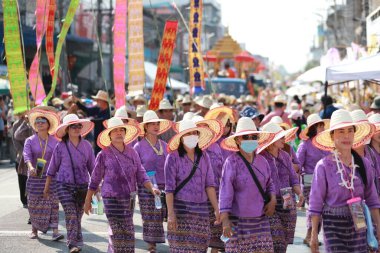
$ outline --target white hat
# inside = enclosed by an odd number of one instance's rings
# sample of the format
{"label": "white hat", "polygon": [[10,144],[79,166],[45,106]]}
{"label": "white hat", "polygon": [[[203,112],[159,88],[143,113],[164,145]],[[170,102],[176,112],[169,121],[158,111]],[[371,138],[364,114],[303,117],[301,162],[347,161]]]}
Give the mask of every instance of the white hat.
{"label": "white hat", "polygon": [[171,104],[169,100],[165,99],[164,99],[160,101],[158,110],[173,110],[174,108]]}
{"label": "white hat", "polygon": [[40,117],[45,118],[49,121],[49,125],[50,125],[48,132],[50,135],[54,134],[59,125],[60,119],[57,113],[56,113],[52,111],[42,110],[35,108],[33,108],[28,114],[28,118],[31,126],[36,133],[37,131],[37,129],[35,127],[35,120]]}
{"label": "white hat", "polygon": [[185,96],[182,101],[182,104],[187,104],[191,103],[191,99],[190,96]]}
{"label": "white hat", "polygon": [[108,94],[106,91],[100,90],[99,90],[96,96],[92,96],[93,99],[96,100],[101,100],[107,102],[108,102],[109,99]]}
{"label": "white hat", "polygon": [[275,95],[274,102],[275,103],[282,103],[286,104],[287,102],[286,96],[284,95],[277,95],[276,97]]}
{"label": "white hat", "polygon": [[140,94],[138,95],[137,95],[132,99],[132,103],[136,101],[144,101],[142,102],[146,103],[146,97],[145,99],[144,95]]}
{"label": "white hat", "polygon": [[368,118],[369,122],[375,125],[376,127],[376,132],[377,134],[380,130],[380,114],[374,114],[372,115]]}
{"label": "white hat", "polygon": [[159,135],[165,132],[171,128],[172,126],[172,122],[168,120],[162,119],[161,119],[157,116],[156,112],[152,111],[153,110],[149,110],[144,113],[143,120],[144,121],[139,124],[140,132],[140,136],[143,136],[145,132],[144,128],[144,124],[158,122],[160,122],[160,128],[158,134]]}
{"label": "white hat", "polygon": [[146,105],[138,105],[136,109],[136,117],[143,117],[144,113],[148,110]]}
{"label": "white hat", "polygon": [[357,123],[363,122],[367,122],[368,124],[368,118],[364,111],[360,109],[356,109],[358,110],[351,111],[350,114],[352,118],[353,121]]}
{"label": "white hat", "polygon": [[313,140],[313,144],[317,147],[324,150],[330,151],[335,148],[335,144],[331,137],[330,133],[335,130],[351,126],[355,126],[356,129],[354,137],[353,149],[361,146],[369,140],[372,136],[375,130],[374,125],[367,122],[354,122],[350,114],[347,110],[340,109],[335,111],[334,111],[331,117],[330,123],[330,127],[326,130],[318,134]]}
{"label": "white hat", "polygon": [[325,130],[329,128],[329,126],[330,120],[328,119],[323,120],[319,115],[314,113],[315,114],[310,114],[307,119],[307,127],[303,130],[302,131],[299,136],[301,138],[299,139],[306,140],[310,138],[307,135],[309,131],[310,127],[311,127],[316,124],[323,122],[324,124],[324,128]]}
{"label": "white hat", "polygon": [[229,150],[232,151],[239,151],[239,149],[234,138],[238,136],[249,135],[253,134],[258,135],[258,141],[259,145],[261,145],[268,140],[269,140],[273,139],[274,135],[274,134],[263,131],[258,131],[254,123],[251,118],[247,117],[243,117],[238,120],[235,134],[230,136],[222,141],[221,145],[223,149]]}
{"label": "white hat", "polygon": [[[116,110],[114,117],[119,118],[123,120],[128,120],[128,124],[132,124],[136,125],[139,123],[134,119],[129,117],[128,113],[125,106],[123,106]],[[108,122],[108,120],[104,120],[103,123],[104,127],[107,128]]]}
{"label": "white hat", "polygon": [[212,130],[208,128],[204,127],[197,127],[196,123],[191,120],[183,120],[180,122],[179,129],[179,133],[172,137],[168,143],[167,148],[167,152],[171,152],[178,149],[180,142],[182,136],[190,132],[197,131],[199,132],[199,139],[198,146],[200,149],[204,149],[208,147],[212,144],[213,144],[212,140],[214,139],[214,134]]}
{"label": "white hat", "polygon": [[183,95],[179,94],[177,96],[176,102],[180,102],[183,101],[184,97]]}
{"label": "white hat", "polygon": [[196,100],[196,104],[197,104],[202,107],[210,109],[210,108],[213,103],[213,102],[208,96],[204,96],[201,100],[197,101]]}
{"label": "white hat", "polygon": [[245,102],[256,102],[256,99],[251,95],[247,95],[245,99]]}
{"label": "white hat", "polygon": [[270,121],[272,123],[274,123],[280,126],[280,127],[284,127],[286,131],[287,130],[291,128],[292,127],[288,124],[283,122],[283,119],[279,116],[273,116]]}
{"label": "white hat", "polygon": [[63,119],[63,121],[61,125],[59,125],[57,129],[55,134],[57,138],[61,139],[66,133],[66,128],[71,125],[76,124],[80,124],[83,126],[80,133],[83,138],[85,136],[93,129],[94,125],[95,124],[88,119],[79,119],[79,117],[75,114],[67,114]]}
{"label": "white hat", "polygon": [[111,140],[109,135],[112,130],[119,128],[124,128],[126,131],[126,133],[124,141],[125,144],[129,144],[137,138],[139,134],[139,130],[138,126],[134,125],[128,125],[124,124],[121,118],[118,118],[114,117],[108,120],[108,127],[99,134],[97,141],[98,146],[102,148],[102,149],[109,146],[111,144]]}
{"label": "white hat", "polygon": [[287,130],[283,130],[280,125],[277,124],[272,122],[269,122],[263,126],[262,131],[272,133],[275,135],[273,139],[269,140],[268,140],[258,149],[257,153],[261,152],[274,143],[284,137],[285,137],[285,142],[288,142],[292,140],[296,137],[296,132],[297,134],[298,127],[295,127]]}

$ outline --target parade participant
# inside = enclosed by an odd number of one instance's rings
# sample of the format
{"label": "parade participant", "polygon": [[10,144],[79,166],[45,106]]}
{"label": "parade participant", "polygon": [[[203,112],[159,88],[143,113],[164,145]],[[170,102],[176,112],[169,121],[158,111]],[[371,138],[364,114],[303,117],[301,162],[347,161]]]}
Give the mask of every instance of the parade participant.
{"label": "parade participant", "polygon": [[147,104],[147,100],[145,98],[143,94],[140,94],[136,96],[132,99],[133,110],[134,109],[138,110],[136,109],[140,106],[145,105]]}
{"label": "parade participant", "polygon": [[178,113],[177,118],[176,120],[178,121],[182,120],[184,115],[189,112],[190,112],[191,108],[191,99],[189,95],[186,95],[183,99],[181,104],[182,110]]}
{"label": "parade participant", "polygon": [[36,134],[26,139],[23,152],[24,160],[28,168],[28,178],[26,186],[26,189],[28,201],[28,209],[32,226],[32,232],[29,237],[32,239],[38,239],[38,231],[46,233],[50,227],[53,231],[52,239],[56,241],[63,239],[63,235],[59,234],[58,229],[58,224],[59,216],[58,212],[59,208],[59,201],[56,195],[56,190],[55,179],[52,179],[51,188],[51,194],[48,199],[44,199],[43,194],[45,183],[47,178],[46,173],[54,149],[58,142],[53,135],[58,126],[60,121],[58,115],[53,112],[34,109],[29,112],[28,117],[31,126]]}
{"label": "parade participant", "polygon": [[285,143],[290,141],[295,138],[295,135],[298,129],[296,127],[285,131],[277,124],[271,122],[265,125],[264,125],[262,131],[272,133],[276,136],[272,140],[264,142],[257,152],[257,153],[262,155],[267,161],[271,169],[271,177],[273,181],[277,202],[275,214],[269,218],[274,248],[274,252],[285,253],[288,245],[293,243],[297,216],[296,206],[295,205],[293,196],[293,192],[298,195],[299,201],[297,205],[299,207],[302,205],[304,198],[297,175],[293,168],[291,158],[283,149]]}
{"label": "parade participant", "polygon": [[[162,100],[161,100],[159,104],[159,108],[157,114],[158,115],[160,119],[164,119],[172,122],[174,119],[174,108],[169,101],[170,100],[164,99]],[[176,134],[174,130],[170,128],[170,129],[165,132],[161,135],[160,134],[160,139],[167,143],[172,137]]]}
{"label": "parade participant", "polygon": [[222,143],[222,148],[227,149],[233,152],[224,162],[220,188],[219,203],[223,228],[223,236],[229,238],[225,245],[225,249],[227,253],[239,253],[243,252],[262,253],[267,253],[274,252],[273,244],[268,216],[272,216],[275,210],[276,200],[274,185],[271,179],[271,173],[269,165],[265,159],[260,155],[255,154],[257,147],[266,141],[273,139],[273,134],[262,132],[257,130],[252,120],[247,117],[241,117],[237,124],[236,133],[225,139]]}
{"label": "parade participant", "polygon": [[160,192],[154,189],[144,169],[141,165],[140,160],[136,152],[130,147],[126,145],[138,137],[139,131],[137,126],[123,124],[122,119],[113,117],[109,120],[107,128],[100,134],[98,139],[99,145],[105,148],[97,156],[94,169],[92,173],[84,209],[87,215],[91,209],[91,200],[102,181],[101,192],[104,204],[104,208],[109,224],[110,228],[108,252],[134,252],[135,244],[133,216],[137,185],[145,186],[152,194]]}
{"label": "parade participant", "polygon": [[136,111],[136,119],[138,123],[141,123],[143,121],[143,117],[144,113],[148,110],[146,105],[138,105]]}
{"label": "parade participant", "polygon": [[264,114],[262,114],[254,107],[247,106],[240,112],[240,116],[243,117],[248,117],[252,119],[255,124],[256,127],[259,131],[260,127],[260,124],[264,117]]}
{"label": "parade participant", "polygon": [[199,110],[197,112],[199,116],[205,117],[205,116],[210,109],[210,108],[213,103],[209,96],[203,96],[202,99],[195,101],[198,106],[199,106]]}
{"label": "parade participant", "polygon": [[94,128],[94,123],[86,119],[79,119],[77,115],[73,114],[68,114],[63,119],[63,123],[57,128],[56,137],[62,140],[54,149],[51,161],[47,171],[47,179],[44,191],[44,196],[47,197],[51,194],[49,191],[52,179],[56,177],[57,194],[65,213],[65,217],[67,233],[67,245],[70,252],[79,252],[83,244],[83,237],[81,229],[81,221],[83,214],[83,208],[90,175],[94,167],[94,162],[95,158],[91,144],[86,140],[82,139]]}
{"label": "parade participant", "polygon": [[277,95],[274,99],[274,110],[275,111],[271,112],[265,116],[261,123],[261,127],[262,126],[266,124],[275,116],[279,116],[282,118],[283,122],[289,124],[287,125],[291,125],[290,119],[288,118],[289,114],[285,112],[287,102],[286,97],[285,95]]}
{"label": "parade participant", "polygon": [[[318,114],[311,114],[307,119],[307,127],[301,132],[300,137],[303,141],[300,145],[297,151],[297,156],[300,163],[302,179],[303,179],[303,192],[305,197],[305,201],[309,206],[309,198],[311,186],[311,183],[315,167],[318,161],[327,156],[329,152],[320,149],[314,146],[312,142],[313,138],[318,134],[328,128],[329,120],[322,120]],[[305,244],[310,245],[310,241],[312,228],[311,219],[310,213],[307,210],[307,233],[303,241]]]}
{"label": "parade participant", "polygon": [[379,95],[375,97],[370,107],[372,115],[373,114],[380,114],[380,95]]}
{"label": "parade participant", "polygon": [[321,98],[322,106],[323,109],[321,110],[320,114],[319,114],[322,119],[330,119],[333,112],[339,109],[333,105],[333,100],[331,96],[326,95]]}
{"label": "parade participant", "polygon": [[210,237],[209,214],[207,200],[210,201],[214,209],[217,223],[219,223],[219,214],[218,203],[216,197],[214,176],[209,157],[202,149],[207,148],[212,142],[214,135],[210,129],[203,127],[197,127],[193,121],[188,120],[184,120],[180,122],[179,131],[169,142],[167,148],[170,153],[166,158],[165,167],[165,183],[166,199],[168,211],[168,237],[170,252],[206,252],[209,244]]}
{"label": "parade participant", "polygon": [[[354,123],[348,111],[341,109],[333,112],[330,123],[330,128],[318,134],[313,140],[313,144],[322,149],[334,152],[318,162],[316,166],[311,187],[309,211],[312,217],[312,233],[310,246],[313,253],[318,252],[318,224],[322,218],[324,237],[324,242],[327,253],[334,252],[334,253],[345,252],[368,252],[367,237],[367,232],[364,228],[365,223],[361,200],[365,200],[366,205],[370,208],[373,222],[375,226],[380,227],[380,221],[379,210],[380,204],[373,179],[373,174],[367,159],[363,159],[351,148],[356,148],[369,139],[373,135],[371,126],[367,123]],[[377,230],[377,238],[380,238],[380,230]]]}
{"label": "parade participant", "polygon": [[[167,143],[157,138],[171,127],[171,121],[163,119],[159,119],[154,111],[148,110],[144,115],[143,121],[140,125],[140,134],[143,138],[139,142],[134,145],[134,149],[138,154],[142,164],[155,187],[161,190],[165,190],[164,166],[167,153]],[[142,185],[139,185],[138,194],[141,213],[143,222],[143,240],[149,244],[149,252],[155,252],[157,243],[165,243],[165,237],[163,225],[163,219],[165,215],[166,209],[157,209],[155,206],[155,198],[142,187]]]}
{"label": "parade participant", "polygon": [[[374,114],[368,118],[369,122],[375,125],[376,127],[376,131],[372,137],[369,147],[369,148],[375,156],[376,161],[375,170],[378,174],[376,175],[380,175],[380,128],[380,114]],[[375,182],[377,182],[378,190],[380,196],[380,176],[379,176]]]}

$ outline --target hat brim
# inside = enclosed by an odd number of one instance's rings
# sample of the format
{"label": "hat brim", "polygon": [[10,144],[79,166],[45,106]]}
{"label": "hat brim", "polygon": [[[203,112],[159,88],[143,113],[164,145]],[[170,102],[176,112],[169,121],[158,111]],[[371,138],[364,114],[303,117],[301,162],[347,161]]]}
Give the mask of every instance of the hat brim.
{"label": "hat brim", "polygon": [[214,134],[212,130],[208,128],[204,127],[194,127],[196,128],[191,128],[178,133],[170,139],[167,146],[167,150],[168,152],[172,152],[178,149],[180,142],[182,136],[190,132],[197,131],[199,132],[199,136],[198,147],[203,150],[207,148],[215,142],[211,142],[214,140]]}
{"label": "hat brim", "polygon": [[239,148],[236,143],[235,138],[236,137],[246,135],[251,135],[253,134],[258,135],[258,140],[259,146],[260,146],[267,141],[271,140],[274,138],[274,134],[272,133],[260,131],[241,131],[243,132],[235,133],[235,134],[228,137],[222,141],[221,146],[224,149],[231,151],[239,151]]}
{"label": "hat brim", "polygon": [[[219,120],[214,119],[211,119],[207,120],[203,120],[195,123],[198,126],[202,124],[207,124],[208,128],[209,128],[215,133],[214,142],[218,140],[222,136],[224,132],[224,128],[222,124]],[[175,122],[177,123],[173,124],[173,130],[177,133],[179,133],[179,128],[180,122]]]}
{"label": "hat brim", "polygon": [[98,146],[103,149],[111,145],[111,140],[109,136],[110,132],[118,128],[124,128],[126,131],[126,133],[124,141],[125,144],[128,144],[132,142],[139,136],[139,131],[140,133],[138,126],[134,125],[120,125],[122,126],[117,126],[103,130],[99,135],[97,141]]}
{"label": "hat brim", "polygon": [[49,134],[52,135],[54,134],[59,125],[60,121],[59,115],[55,113],[55,112],[37,109],[33,109],[29,112],[28,117],[29,121],[31,126],[36,133],[37,131],[37,129],[35,127],[35,120],[40,117],[46,118],[49,122],[50,127],[48,131]]}
{"label": "hat brim", "polygon": [[355,126],[356,129],[354,137],[353,148],[361,147],[365,143],[372,138],[373,133],[375,133],[376,129],[375,125],[368,123],[360,122],[362,123],[356,123],[354,122],[352,123],[341,124],[334,127],[326,130],[317,135],[312,141],[315,146],[320,149],[328,151],[331,151],[335,149],[335,144],[330,135],[331,131],[351,126]]}
{"label": "hat brim", "polygon": [[[126,124],[131,125],[136,125],[140,124],[135,119],[126,117],[117,117],[115,118],[119,118],[123,120],[128,120],[128,123]],[[108,120],[104,120],[102,123],[105,128],[109,127],[108,126]]]}
{"label": "hat brim", "polygon": [[236,121],[235,113],[233,109],[225,106],[221,106],[213,109],[207,112],[204,118],[207,119],[218,119],[219,114],[222,113],[226,113],[228,116],[232,124],[236,123],[237,119]]}
{"label": "hat brim", "polygon": [[309,131],[310,127],[311,127],[316,124],[323,122],[324,122],[324,128],[325,130],[329,128],[330,120],[328,119],[324,119],[317,121],[312,124],[311,125],[306,127],[306,128],[302,130],[299,136],[300,139],[305,141],[309,139],[309,137],[307,135]]}
{"label": "hat brim", "polygon": [[293,128],[286,130],[280,131],[280,132],[275,134],[274,138],[271,140],[269,140],[262,144],[259,148],[257,152],[258,154],[260,153],[274,143],[284,137],[285,137],[285,143],[287,143],[295,139],[297,131],[298,131],[298,127],[293,127]]}
{"label": "hat brim", "polygon": [[91,96],[92,98],[92,99],[96,100],[100,100],[104,101],[108,103],[108,99],[100,97],[95,96]]}
{"label": "hat brim", "polygon": [[59,125],[55,133],[55,136],[59,139],[61,139],[66,133],[66,128],[71,125],[76,124],[82,124],[83,127],[82,128],[80,133],[81,137],[83,137],[87,135],[94,127],[94,123],[87,119],[81,119],[73,121],[63,124]]}
{"label": "hat brim", "polygon": [[168,120],[162,119],[153,119],[148,121],[142,122],[138,125],[139,127],[140,132],[140,136],[144,136],[145,132],[144,127],[145,124],[150,123],[160,122],[160,128],[158,134],[159,135],[160,135],[169,130],[172,126],[172,122]]}

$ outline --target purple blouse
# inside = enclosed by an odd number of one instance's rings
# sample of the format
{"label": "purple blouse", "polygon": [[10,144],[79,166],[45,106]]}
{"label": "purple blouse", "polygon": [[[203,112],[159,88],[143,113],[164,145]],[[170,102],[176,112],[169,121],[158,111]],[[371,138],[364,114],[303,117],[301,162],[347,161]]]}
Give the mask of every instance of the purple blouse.
{"label": "purple blouse", "polygon": [[222,173],[223,163],[224,162],[223,159],[222,151],[220,147],[217,143],[213,143],[209,148],[208,147],[206,151],[209,156],[211,164],[213,169],[215,181],[215,186],[217,191],[218,190],[220,185],[220,181]]}
{"label": "purple blouse", "polygon": [[90,183],[88,188],[95,191],[103,180],[101,191],[103,197],[117,197],[128,198],[131,192],[135,192],[137,185],[142,185],[150,180],[149,179],[144,168],[142,167],[140,159],[135,150],[127,145],[126,144],[123,153],[111,146],[104,149],[97,155],[94,169],[92,173]]}
{"label": "purple blouse", "polygon": [[58,143],[58,140],[52,136],[48,135],[48,142],[45,141],[41,139],[41,144],[40,142],[37,133],[33,135],[26,139],[24,146],[23,154],[25,163],[29,162],[33,165],[34,169],[36,167],[37,159],[42,158],[42,154],[46,143],[46,150],[43,159],[46,160],[45,170],[43,174],[44,175],[46,175],[47,169],[49,166],[50,161],[55,147]]}
{"label": "purple blouse", "polygon": [[300,166],[300,161],[299,161],[297,156],[296,153],[291,145],[289,145],[290,147],[290,155],[292,163],[293,164]]}
{"label": "purple blouse", "polygon": [[223,160],[223,164],[229,156],[235,152],[227,150],[226,150],[221,147],[221,143],[224,139],[228,137],[222,136],[216,143],[218,144],[221,150]]}
{"label": "purple blouse", "polygon": [[[206,191],[206,187],[215,187],[214,177],[213,170],[210,163],[210,159],[206,152],[203,152],[201,159],[200,159],[198,167],[194,175],[188,183],[176,194],[175,199],[191,202],[199,203],[203,203],[207,202],[208,198]],[[186,154],[184,157],[180,157],[177,150],[167,156],[165,164],[165,191],[168,193],[174,193],[175,189],[189,176],[193,167],[193,163]]]}
{"label": "purple blouse", "polygon": [[[65,142],[62,141],[56,145],[53,154],[47,173],[48,176],[55,177],[57,173],[56,179],[58,182],[70,184],[88,184],[89,180],[89,175],[91,174],[94,167],[94,162],[95,158],[91,144],[87,140],[81,139],[77,147],[75,147],[69,140],[67,143],[67,148]],[[70,156],[68,150],[70,151],[73,160],[74,168],[72,166]],[[74,174],[75,176],[75,182],[74,179]],[[75,174],[72,172],[75,171]]]}
{"label": "purple blouse", "polygon": [[281,197],[280,189],[288,187],[292,187],[298,185],[299,185],[299,181],[298,176],[293,168],[291,159],[288,153],[282,150],[280,150],[277,158],[272,155],[265,149],[261,154],[267,161],[271,170],[271,178],[273,181],[274,186],[277,197]]}
{"label": "purple blouse", "polygon": [[147,172],[152,171],[156,172],[155,176],[156,178],[157,184],[165,184],[164,167],[167,154],[167,150],[166,149],[167,145],[164,141],[160,140],[157,141],[155,147],[158,151],[160,148],[160,142],[163,149],[163,154],[158,156],[145,138],[142,139],[142,140],[134,145],[134,149],[138,154],[141,161],[142,166],[144,167]]}
{"label": "purple blouse", "polygon": [[[259,217],[263,215],[264,201],[249,171],[244,162],[238,154],[235,153],[228,157],[223,166],[223,169],[220,188],[219,201],[219,208],[221,213],[229,213],[232,215],[240,217]],[[260,155],[256,155],[251,165],[253,170],[261,185],[264,191],[268,193],[275,194],[275,189],[271,177],[271,171],[268,163],[264,157]]]}
{"label": "purple blouse", "polygon": [[297,156],[300,163],[302,173],[307,174],[313,174],[314,172],[315,167],[318,161],[330,154],[330,152],[319,149],[313,145],[312,141],[313,140],[309,139],[300,144],[297,151]]}
{"label": "purple blouse", "polygon": [[[341,182],[340,174],[337,173],[337,166],[333,154],[331,154],[319,161],[316,166],[311,187],[309,212],[313,215],[320,215],[323,210],[323,206],[327,205],[331,207],[339,207],[347,205],[346,201],[352,198],[350,191],[343,186],[339,185]],[[380,208],[380,204],[374,182],[374,180],[368,180],[367,186],[364,185],[358,171],[356,170],[356,176],[354,180],[354,197],[360,197],[365,200],[369,208]],[[373,173],[370,168],[370,164],[367,159],[362,159],[366,170],[367,179],[373,178]],[[351,170],[351,169],[344,165],[343,166],[347,176]]]}

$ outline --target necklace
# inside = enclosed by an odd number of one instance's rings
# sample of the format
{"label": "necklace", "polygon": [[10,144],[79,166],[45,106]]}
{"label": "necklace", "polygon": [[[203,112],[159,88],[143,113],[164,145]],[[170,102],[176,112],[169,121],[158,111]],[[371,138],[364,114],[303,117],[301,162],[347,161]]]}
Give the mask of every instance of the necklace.
{"label": "necklace", "polygon": [[145,139],[150,145],[155,153],[159,156],[163,155],[163,150],[161,142],[158,140],[157,140],[159,143],[159,150],[157,150],[157,148],[147,139],[149,138],[145,138]]}
{"label": "necklace", "polygon": [[351,156],[352,160],[351,166],[352,168],[351,174],[348,176],[351,177],[346,180],[345,177],[346,172],[344,168],[344,166],[341,160],[339,159],[337,151],[333,151],[334,155],[337,166],[337,174],[340,174],[341,182],[339,185],[351,191],[351,194],[354,190],[354,179],[358,177],[354,175],[356,174],[355,173],[357,165],[354,164],[354,160],[353,156]]}

